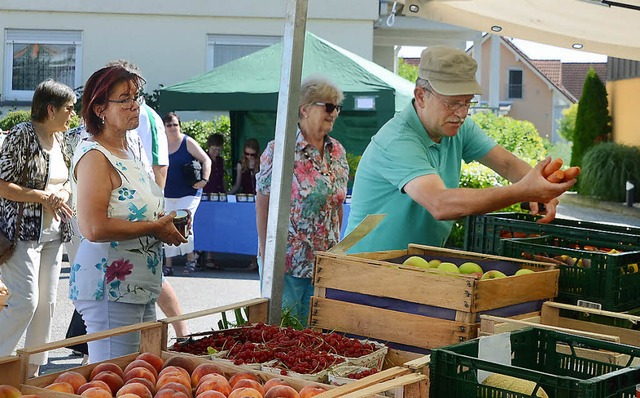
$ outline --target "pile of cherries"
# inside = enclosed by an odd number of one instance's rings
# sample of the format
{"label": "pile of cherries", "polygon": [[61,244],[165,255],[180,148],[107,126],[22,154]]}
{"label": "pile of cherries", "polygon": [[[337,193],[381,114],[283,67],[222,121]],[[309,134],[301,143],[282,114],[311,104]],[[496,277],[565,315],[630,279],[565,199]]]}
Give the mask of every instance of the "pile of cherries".
{"label": "pile of cherries", "polygon": [[197,355],[206,355],[214,352],[227,351],[223,358],[231,360],[238,365],[253,363],[263,363],[274,361],[272,366],[283,369],[281,373],[291,371],[304,374],[311,374],[319,372],[339,363],[345,362],[346,358],[358,358],[372,353],[381,348],[372,343],[364,343],[357,339],[349,338],[337,333],[320,333],[310,329],[298,330],[259,323],[239,328],[213,332],[198,339],[193,337],[184,342],[174,344],[171,350]]}

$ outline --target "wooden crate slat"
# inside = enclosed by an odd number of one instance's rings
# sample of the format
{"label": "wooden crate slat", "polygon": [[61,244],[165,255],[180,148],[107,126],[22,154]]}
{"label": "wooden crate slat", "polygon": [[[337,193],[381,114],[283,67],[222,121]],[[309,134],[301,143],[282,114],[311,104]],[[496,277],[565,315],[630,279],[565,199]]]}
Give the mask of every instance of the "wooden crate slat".
{"label": "wooden crate slat", "polygon": [[474,310],[478,312],[504,307],[524,302],[552,299],[557,296],[558,290],[558,284],[559,270],[549,270],[551,271],[537,272],[519,277],[503,278],[483,280],[477,281],[477,287]]}
{"label": "wooden crate slat", "polygon": [[453,321],[383,309],[312,296],[311,308],[312,318],[312,328],[334,330],[345,333],[375,338],[384,341],[388,341],[428,349],[457,343],[475,337],[477,326]]}

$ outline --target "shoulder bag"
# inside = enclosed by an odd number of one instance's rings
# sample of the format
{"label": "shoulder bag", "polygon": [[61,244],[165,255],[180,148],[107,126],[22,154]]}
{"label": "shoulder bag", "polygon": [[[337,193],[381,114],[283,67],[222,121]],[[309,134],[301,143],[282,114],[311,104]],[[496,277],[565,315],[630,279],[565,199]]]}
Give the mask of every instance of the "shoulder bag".
{"label": "shoulder bag", "polygon": [[195,159],[191,161],[184,164],[182,170],[184,179],[190,186],[202,180],[201,165],[199,161]]}
{"label": "shoulder bag", "polygon": [[[7,238],[4,233],[0,232],[0,265],[4,264],[5,262],[9,260],[13,253],[19,237],[23,213],[24,206],[24,202],[19,202],[17,217],[16,222],[16,227],[13,240],[12,241]],[[23,171],[21,180],[20,185],[24,186],[26,182],[27,167],[25,163],[25,168]]]}

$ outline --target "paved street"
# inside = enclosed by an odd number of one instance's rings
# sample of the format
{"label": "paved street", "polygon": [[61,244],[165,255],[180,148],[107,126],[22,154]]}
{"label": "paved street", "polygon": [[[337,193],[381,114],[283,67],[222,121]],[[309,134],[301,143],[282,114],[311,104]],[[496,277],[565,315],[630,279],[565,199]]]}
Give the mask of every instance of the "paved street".
{"label": "paved street", "polygon": [[[259,297],[259,280],[257,271],[247,271],[250,257],[224,254],[218,254],[215,261],[226,269],[218,271],[210,270],[202,271],[186,276],[181,275],[182,267],[177,263],[175,276],[169,278],[180,299],[183,310],[186,313],[237,302],[252,298]],[[559,209],[559,217],[635,226],[640,228],[640,209],[619,209],[614,206],[614,211],[585,207],[569,200],[565,200]],[[68,264],[65,264],[59,286],[58,300],[52,335],[52,340],[59,340],[64,339],[66,331],[73,309],[72,305],[67,298],[69,273]],[[50,353],[50,363],[42,370],[47,373],[60,370],[64,368],[80,365],[81,357],[72,355],[71,351],[67,349],[60,349]],[[189,321],[189,329],[193,332],[203,331],[215,326],[219,318],[213,317],[208,317]],[[158,318],[165,317],[158,309]]]}

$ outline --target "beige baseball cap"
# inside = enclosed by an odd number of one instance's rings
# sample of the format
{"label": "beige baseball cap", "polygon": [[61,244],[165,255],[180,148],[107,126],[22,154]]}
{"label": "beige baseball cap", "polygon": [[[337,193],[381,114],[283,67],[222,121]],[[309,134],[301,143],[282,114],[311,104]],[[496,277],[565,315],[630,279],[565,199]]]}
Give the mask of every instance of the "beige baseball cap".
{"label": "beige baseball cap", "polygon": [[463,95],[482,94],[481,87],[474,77],[477,69],[477,62],[469,55],[465,52],[457,49],[445,47],[429,47],[422,51],[418,72],[418,77],[428,80],[430,84],[437,93],[444,95]]}

